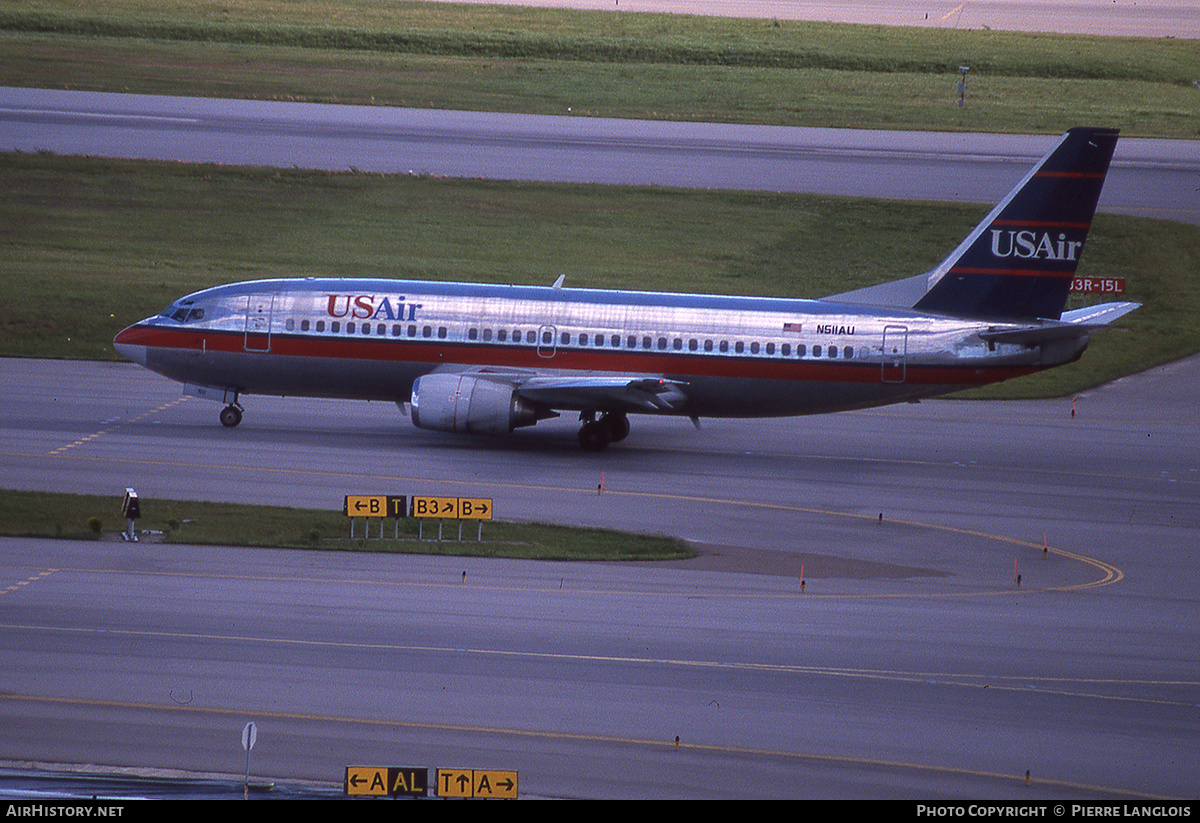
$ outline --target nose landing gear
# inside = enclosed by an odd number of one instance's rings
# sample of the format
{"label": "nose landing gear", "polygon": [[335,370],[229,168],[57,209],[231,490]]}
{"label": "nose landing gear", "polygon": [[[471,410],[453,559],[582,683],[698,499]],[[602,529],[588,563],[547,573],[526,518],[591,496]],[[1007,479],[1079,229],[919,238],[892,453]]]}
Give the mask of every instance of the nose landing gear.
{"label": "nose landing gear", "polygon": [[220,421],[226,427],[236,427],[241,422],[243,415],[243,410],[238,404],[230,404],[223,408],[220,414]]}

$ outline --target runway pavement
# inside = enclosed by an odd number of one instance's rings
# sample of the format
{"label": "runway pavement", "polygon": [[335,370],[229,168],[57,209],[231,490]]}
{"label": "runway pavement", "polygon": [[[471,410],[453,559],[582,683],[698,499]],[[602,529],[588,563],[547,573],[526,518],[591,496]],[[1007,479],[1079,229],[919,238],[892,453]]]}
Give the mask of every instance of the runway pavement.
{"label": "runway pavement", "polygon": [[4,543],[0,627],[0,760],[111,764],[239,774],[239,732],[248,719],[260,724],[259,775],[336,784],[349,763],[518,769],[523,797],[977,797],[1000,798],[1192,796],[1198,775],[1192,751],[1200,682],[1195,651],[1197,499],[1195,361],[1153,371],[1071,400],[999,403],[939,402],[823,417],[773,421],[706,421],[701,431],[674,420],[636,420],[628,442],[596,456],[578,452],[570,425],[522,431],[512,439],[478,440],[418,431],[386,404],[250,398],[242,427],[224,430],[211,403],[180,398],[176,386],[130,365],[8,360],[0,363],[6,386],[37,403],[9,404],[0,415],[3,486],[112,494],[115,509],[125,485],[137,486],[146,506],[165,496],[339,507],[344,493],[442,493],[494,497],[499,516],[669,532],[706,547],[700,560],[657,565],[539,563],[8,539]]}

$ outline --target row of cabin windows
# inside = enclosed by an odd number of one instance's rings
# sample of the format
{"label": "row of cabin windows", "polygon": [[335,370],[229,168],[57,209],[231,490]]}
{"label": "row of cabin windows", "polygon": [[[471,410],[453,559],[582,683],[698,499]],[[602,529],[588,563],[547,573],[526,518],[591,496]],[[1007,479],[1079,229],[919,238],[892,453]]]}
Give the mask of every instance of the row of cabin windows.
{"label": "row of cabin windows", "polygon": [[[679,338],[628,335],[625,339],[625,348],[632,349],[667,351],[712,352],[743,354],[743,353],[790,356],[806,357],[809,353],[806,344],[748,342],[691,338],[686,340]],[[535,330],[481,329],[473,327],[468,330],[468,340],[475,340],[538,344],[538,334]],[[560,345],[568,345],[621,348],[622,335],[613,335],[561,332]],[[431,326],[392,324],[389,336],[433,339],[435,328]],[[388,324],[378,324],[345,322],[345,334],[387,336],[389,332]],[[843,347],[814,345],[811,349],[812,357],[853,358],[853,347]],[[300,320],[299,327],[303,333],[312,330],[320,333],[326,331],[326,321]],[[554,337],[551,331],[544,329],[541,333],[541,345],[554,345]],[[343,333],[341,321],[332,321],[327,325],[330,333]],[[439,325],[435,330],[438,339],[447,339],[449,329]],[[286,330],[293,331],[297,327],[294,319],[287,319]]]}

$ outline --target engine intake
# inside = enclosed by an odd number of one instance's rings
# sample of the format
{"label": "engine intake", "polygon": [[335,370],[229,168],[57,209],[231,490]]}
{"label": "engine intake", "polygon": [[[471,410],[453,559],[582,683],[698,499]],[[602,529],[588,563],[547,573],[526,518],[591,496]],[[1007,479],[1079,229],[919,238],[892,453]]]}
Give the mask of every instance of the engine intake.
{"label": "engine intake", "polygon": [[549,414],[541,414],[534,404],[519,397],[511,385],[466,375],[450,374],[429,374],[418,378],[413,384],[411,399],[411,415],[414,425],[421,428],[461,433],[508,434],[516,428],[530,426]]}

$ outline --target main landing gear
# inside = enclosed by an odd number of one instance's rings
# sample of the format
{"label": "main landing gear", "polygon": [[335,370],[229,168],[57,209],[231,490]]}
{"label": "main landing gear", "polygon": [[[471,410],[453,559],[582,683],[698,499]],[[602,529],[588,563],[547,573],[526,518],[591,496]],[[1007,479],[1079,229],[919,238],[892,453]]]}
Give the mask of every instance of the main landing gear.
{"label": "main landing gear", "polygon": [[581,447],[586,451],[598,452],[604,450],[610,443],[619,442],[629,434],[630,428],[627,416],[621,412],[612,412],[604,413],[599,419],[595,419],[595,412],[586,412],[581,414],[582,426],[579,431],[578,437]]}

